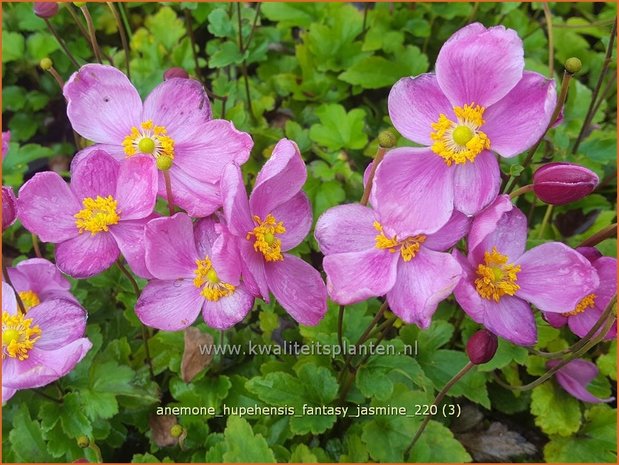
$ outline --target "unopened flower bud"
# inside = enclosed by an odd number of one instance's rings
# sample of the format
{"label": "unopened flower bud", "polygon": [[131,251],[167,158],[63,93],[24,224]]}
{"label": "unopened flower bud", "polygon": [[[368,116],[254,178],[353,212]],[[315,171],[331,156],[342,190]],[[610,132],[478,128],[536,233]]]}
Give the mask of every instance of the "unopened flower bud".
{"label": "unopened flower bud", "polygon": [[471,362],[477,365],[486,363],[494,357],[498,347],[498,341],[497,336],[485,329],[483,329],[478,331],[469,338],[466,347],[466,352]]}
{"label": "unopened flower bud", "polygon": [[173,78],[182,78],[186,79],[190,77],[186,70],[180,67],[173,67],[171,68],[170,68],[164,72],[163,79],[166,80]]}
{"label": "unopened flower bud", "polygon": [[566,60],[565,65],[564,65],[566,70],[571,74],[575,74],[579,72],[582,68],[582,64],[581,60],[575,57],[571,57]]}
{"label": "unopened flower bud", "polygon": [[41,18],[46,18],[44,19],[50,18],[54,16],[58,13],[59,7],[56,2],[35,2],[33,6],[33,11],[35,15]]}
{"label": "unopened flower bud", "polygon": [[582,199],[593,191],[599,182],[598,176],[590,170],[582,166],[576,164],[563,162],[556,162],[547,164],[539,168],[533,175],[533,185],[536,196],[545,203],[555,205],[562,205]]}
{"label": "unopened flower bud", "polygon": [[77,443],[78,447],[82,448],[86,448],[90,446],[90,441],[88,437],[83,435],[77,438]]}
{"label": "unopened flower bud", "polygon": [[47,57],[44,58],[40,60],[40,67],[45,71],[46,71],[50,70],[53,66],[53,63],[51,59]]}
{"label": "unopened flower bud", "polygon": [[184,432],[184,428],[180,425],[178,424],[176,424],[172,426],[170,430],[170,435],[175,438],[179,438],[183,433]]}
{"label": "unopened flower bud", "polygon": [[392,131],[388,130],[386,130],[379,133],[378,140],[380,146],[384,148],[391,148],[395,146],[397,142],[397,140],[395,136]]}
{"label": "unopened flower bud", "polygon": [[15,222],[17,214],[17,200],[14,193],[12,187],[8,186],[2,186],[2,230],[5,230],[11,225]]}
{"label": "unopened flower bud", "polygon": [[164,155],[162,155],[156,158],[156,165],[158,169],[162,171],[166,171],[170,169],[172,167],[173,161],[171,157]]}

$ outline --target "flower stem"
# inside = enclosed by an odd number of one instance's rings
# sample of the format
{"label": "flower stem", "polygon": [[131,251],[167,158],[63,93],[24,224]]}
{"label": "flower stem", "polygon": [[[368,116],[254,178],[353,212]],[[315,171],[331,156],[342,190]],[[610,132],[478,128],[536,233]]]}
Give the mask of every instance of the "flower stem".
{"label": "flower stem", "polygon": [[53,66],[46,70],[52,75],[52,76],[59,86],[60,90],[62,91],[64,87],[64,81],[55,68]]}
{"label": "flower stem", "polygon": [[[435,399],[432,404],[433,406],[439,404],[451,388],[455,384],[474,367],[473,363],[469,361],[451,380],[447,382],[443,388],[437,395]],[[417,441],[425,429],[431,418],[428,414],[424,419],[418,430],[406,449],[404,453],[404,457],[406,458]]]}
{"label": "flower stem", "polygon": [[31,233],[32,240],[33,246],[34,251],[37,258],[43,258],[39,245],[38,239],[36,235],[33,233]]}
{"label": "flower stem", "polygon": [[127,40],[125,29],[119,14],[113,2],[106,2],[112,13],[117,24],[122,45],[124,50],[126,66],[127,76],[131,80],[130,69],[130,53],[129,46]]}
{"label": "flower stem", "polygon": [[101,451],[99,447],[95,444],[94,440],[92,440],[89,447],[95,454],[97,459],[97,463],[103,463],[103,461]]}
{"label": "flower stem", "polygon": [[140,296],[140,291],[139,286],[130,272],[126,268],[123,264],[120,258],[115,262],[120,270],[129,280],[133,288],[136,298]]}
{"label": "flower stem", "polygon": [[245,45],[243,49],[241,49],[241,53],[242,53],[246,52],[249,48],[249,47],[254,35],[257,28],[258,21],[260,17],[261,3],[257,3],[256,8],[254,20],[252,24],[252,28],[248,37],[245,43]]}
{"label": "flower stem", "polygon": [[546,21],[546,25],[548,40],[548,50],[549,72],[549,78],[553,79],[554,71],[554,47],[553,32],[552,15],[547,3],[543,2],[542,5]]}
{"label": "flower stem", "polygon": [[26,309],[22,300],[19,294],[16,290],[11,280],[9,275],[8,270],[4,256],[2,256],[2,270],[5,282],[12,288],[14,293],[20,310],[22,314],[26,314]]}
{"label": "flower stem", "polygon": [[552,215],[554,205],[549,204],[547,207],[545,214],[543,218],[539,233],[538,235],[538,239],[542,238],[545,231],[547,225]]}
{"label": "flower stem", "polygon": [[[528,152],[525,160],[522,165],[525,168],[529,166],[532,160],[534,155],[545,136],[555,123],[559,116],[566,100],[570,82],[573,75],[565,70],[564,69],[562,84],[556,105],[545,132]],[[516,175],[511,175],[507,182],[503,193],[510,193],[522,173]]]}
{"label": "flower stem", "polygon": [[62,404],[62,400],[54,397],[48,394],[47,394],[41,390],[43,388],[38,388],[40,389],[33,389],[34,393],[48,400],[50,400],[56,403],[61,404]]}
{"label": "flower stem", "polygon": [[47,18],[43,18],[49,30],[55,38],[59,44],[65,54],[76,68],[79,68],[80,66],[74,56],[72,55],[64,41],[60,37],[55,29],[51,23]]}
{"label": "flower stem", "polygon": [[510,194],[510,199],[514,199],[518,197],[523,194],[534,191],[533,190],[533,186],[534,185],[530,184],[521,187],[517,189]]}
{"label": "flower stem", "polygon": [[84,6],[80,7],[86,21],[90,37],[91,46],[95,55],[96,60],[100,63],[102,63],[101,52],[99,46],[97,42],[95,30],[91,15],[90,14],[87,5],[82,5]]}
{"label": "flower stem", "polygon": [[360,202],[362,205],[367,206],[373,185],[373,182],[378,166],[382,161],[384,157],[386,152],[385,148],[379,145],[367,182]]}
{"label": "flower stem", "polygon": [[344,354],[343,333],[343,324],[345,309],[345,305],[340,305],[339,307],[337,327],[337,332],[338,344],[340,348],[341,353]]}
{"label": "flower stem", "polygon": [[595,114],[596,105],[596,101],[605,78],[609,70],[609,66],[612,59],[612,55],[614,48],[614,43],[617,30],[617,18],[615,18],[609,40],[609,42],[606,53],[601,72],[595,87],[592,93],[590,104],[586,115],[578,135],[571,152],[572,154],[576,153],[584,137],[590,126],[592,120]]}
{"label": "flower stem", "polygon": [[90,38],[88,32],[84,27],[83,24],[77,15],[74,10],[71,2],[68,2],[64,4],[66,8],[69,12],[79,29],[81,33],[87,41],[90,41]]}
{"label": "flower stem", "polygon": [[169,174],[169,170],[162,170],[164,178],[167,199],[168,203],[169,211],[169,216],[173,216],[175,212],[175,208],[174,203],[172,191],[170,175]]}
{"label": "flower stem", "polygon": [[[256,118],[254,114],[250,91],[246,60],[243,58],[241,65],[241,71],[243,75],[248,108],[249,113],[252,120],[255,122]],[[241,6],[240,1],[236,3],[238,22],[238,31],[239,49],[243,55],[245,49],[244,44],[242,30],[242,19]]]}
{"label": "flower stem", "polygon": [[609,226],[594,234],[585,240],[580,244],[576,247],[592,247],[598,244],[604,240],[617,235],[617,223],[614,223]]}

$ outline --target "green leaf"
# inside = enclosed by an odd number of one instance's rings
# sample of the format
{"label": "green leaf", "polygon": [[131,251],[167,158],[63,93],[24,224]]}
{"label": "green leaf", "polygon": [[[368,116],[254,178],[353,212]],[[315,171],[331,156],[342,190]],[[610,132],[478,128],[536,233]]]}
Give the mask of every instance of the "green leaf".
{"label": "green leaf", "polygon": [[581,421],[580,403],[556,384],[555,382],[547,382],[534,388],[532,392],[531,411],[536,417],[535,422],[546,434],[556,434],[564,436],[568,436],[578,431]]}
{"label": "green leaf", "polygon": [[298,371],[298,378],[305,390],[307,400],[317,405],[327,405],[336,398],[339,386],[336,378],[327,368],[318,366],[314,364],[308,363],[301,366]]}
{"label": "green leaf", "polygon": [[365,424],[363,428],[362,439],[366,444],[371,457],[378,462],[403,462],[404,451],[410,442],[418,426],[418,420],[400,416],[377,416]]}
{"label": "green leaf", "polygon": [[186,32],[183,22],[177,16],[174,10],[167,6],[159,8],[156,14],[146,16],[146,25],[153,35],[166,49],[170,51],[177,46],[180,39]]}
{"label": "green leaf", "polygon": [[63,429],[68,436],[72,438],[76,438],[82,435],[89,437],[92,433],[92,427],[90,422],[84,414],[82,409],[79,394],[75,393],[69,393],[64,396],[62,412],[60,418]]}
{"label": "green leaf", "polygon": [[303,385],[294,377],[289,374],[281,372],[272,372],[263,377],[255,377],[249,380],[245,386],[248,391],[256,395],[263,401],[271,405],[280,406],[290,405],[300,409],[305,402]]}
{"label": "green leaf", "polygon": [[23,58],[25,49],[25,41],[23,36],[17,32],[8,32],[4,29],[2,32],[2,62],[6,63]]}
{"label": "green leaf", "polygon": [[318,459],[315,454],[312,453],[308,446],[304,444],[298,444],[292,451],[289,462],[292,463],[318,463]]}
{"label": "green leaf", "polygon": [[325,182],[320,184],[314,198],[314,203],[313,207],[314,211],[314,217],[317,218],[321,214],[328,209],[339,204],[345,200],[346,194],[340,183],[336,180]]}
{"label": "green leaf", "polygon": [[235,32],[232,23],[231,19],[228,15],[225,8],[217,8],[211,12],[208,16],[208,23],[209,21],[208,29],[214,36],[219,37],[234,37]]}
{"label": "green leaf", "polygon": [[59,49],[58,42],[51,37],[48,33],[38,32],[29,36],[27,40],[26,45],[28,52],[33,59],[38,64],[39,61],[44,58],[49,57],[50,54]]}
{"label": "green leaf", "polygon": [[417,463],[440,463],[449,462],[453,463],[470,462],[473,460],[460,442],[454,438],[453,433],[446,427],[437,421],[431,420],[415,445],[410,458]]}
{"label": "green leaf", "polygon": [[608,353],[598,357],[597,362],[596,362],[602,374],[616,381],[617,379],[617,343],[615,338],[608,349]]}
{"label": "green leaf", "polygon": [[275,458],[264,437],[260,434],[254,434],[250,425],[245,419],[231,415],[228,419],[227,426],[224,432],[224,441],[227,449],[223,456],[224,462],[247,463],[275,463]]}
{"label": "green leaf", "polygon": [[366,114],[364,110],[356,109],[346,112],[343,106],[336,104],[323,104],[316,109],[316,114],[320,120],[320,124],[315,124],[310,127],[310,138],[314,141],[324,146],[328,149],[334,151],[345,148],[350,149],[361,149],[368,143],[368,137],[364,130]]}
{"label": "green leaf", "polygon": [[241,52],[238,46],[235,42],[226,41],[218,47],[216,52],[212,54],[209,60],[209,66],[215,68],[219,68],[235,64],[241,63],[244,55]]}
{"label": "green leaf", "polygon": [[22,403],[19,407],[13,419],[12,428],[9,434],[9,441],[15,453],[16,458],[23,462],[50,462],[51,458],[47,451],[46,445],[43,439],[41,429],[39,422],[32,420],[26,404]]}
{"label": "green leaf", "polygon": [[269,20],[278,22],[281,27],[288,27],[292,26],[309,27],[312,22],[317,16],[317,12],[324,9],[324,5],[319,3],[293,3],[265,2],[262,6],[262,12]]}
{"label": "green leaf", "polygon": [[585,414],[585,422],[577,435],[568,437],[554,436],[544,449],[544,457],[547,462],[552,463],[617,463],[617,444],[616,440],[617,430],[617,411],[605,405],[597,405],[588,410]]}

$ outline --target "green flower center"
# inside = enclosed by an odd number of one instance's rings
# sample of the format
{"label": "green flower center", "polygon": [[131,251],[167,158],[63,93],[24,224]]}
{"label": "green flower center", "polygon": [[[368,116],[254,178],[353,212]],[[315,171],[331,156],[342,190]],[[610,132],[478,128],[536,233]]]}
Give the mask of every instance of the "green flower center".
{"label": "green flower center", "polygon": [[458,125],[453,131],[452,136],[454,141],[459,145],[464,146],[473,138],[474,134],[472,130],[468,126],[462,125]]}

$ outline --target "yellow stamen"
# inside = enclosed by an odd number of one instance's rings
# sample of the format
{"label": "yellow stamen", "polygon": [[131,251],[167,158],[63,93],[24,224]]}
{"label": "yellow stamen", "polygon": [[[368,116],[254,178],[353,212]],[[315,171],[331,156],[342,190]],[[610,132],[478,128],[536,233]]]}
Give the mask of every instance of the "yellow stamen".
{"label": "yellow stamen", "polygon": [[596,294],[592,293],[584,297],[577,305],[572,311],[563,314],[561,315],[565,317],[574,316],[584,312],[585,311],[590,308],[593,308],[595,305]]}
{"label": "yellow stamen", "polygon": [[286,232],[286,228],[283,226],[283,222],[278,222],[272,214],[268,214],[263,222],[259,216],[252,217],[257,225],[252,231],[247,234],[246,239],[250,240],[254,237],[254,249],[262,253],[267,262],[278,261],[284,260],[281,250],[281,239],[277,238],[275,234],[282,234]]}
{"label": "yellow stamen", "polygon": [[77,219],[75,222],[80,234],[88,230],[93,236],[103,231],[109,231],[109,226],[117,224],[120,219],[119,213],[117,210],[117,201],[110,195],[104,198],[98,195],[95,200],[90,197],[84,198],[82,202],[84,208],[73,216]]}
{"label": "yellow stamen", "polygon": [[140,124],[140,129],[134,126],[131,130],[130,134],[126,136],[122,143],[126,156],[129,157],[139,153],[150,154],[156,159],[162,156],[166,156],[173,160],[174,156],[174,140],[168,136],[166,128],[162,126],[155,126],[151,119]]}
{"label": "yellow stamen", "polygon": [[32,326],[32,319],[26,319],[23,314],[19,313],[12,315],[3,310],[2,315],[2,358],[10,357],[17,358],[22,361],[28,358],[28,352],[34,347],[34,343],[41,337],[41,329],[37,326]]}
{"label": "yellow stamen", "polygon": [[498,302],[503,295],[508,295],[513,296],[520,287],[516,282],[518,273],[522,268],[518,265],[508,264],[508,257],[499,253],[494,246],[492,252],[485,251],[484,260],[485,264],[479,264],[476,271],[478,277],[475,281],[477,291],[481,297]]}
{"label": "yellow stamen", "polygon": [[437,122],[433,123],[431,137],[434,142],[431,148],[435,153],[444,159],[445,163],[450,167],[452,163],[463,164],[467,162],[473,162],[482,151],[490,148],[490,141],[486,134],[478,129],[484,124],[483,115],[485,108],[479,105],[472,104],[461,107],[453,107],[457,122],[453,122],[441,113]]}
{"label": "yellow stamen", "polygon": [[401,255],[404,261],[407,262],[413,259],[426,239],[426,235],[422,235],[410,236],[403,240],[398,240],[396,235],[390,238],[385,235],[382,225],[377,220],[373,224],[374,228],[380,233],[375,238],[375,247],[379,249],[384,249],[389,250],[390,253],[395,253],[399,249]]}
{"label": "yellow stamen", "polygon": [[194,279],[194,284],[196,288],[201,288],[201,293],[207,300],[216,302],[222,298],[232,295],[235,290],[235,286],[225,282],[221,282],[208,256],[203,260],[196,260],[197,269],[193,271],[196,276]]}
{"label": "yellow stamen", "polygon": [[22,291],[18,293],[24,305],[26,312],[33,307],[40,304],[40,300],[37,294],[31,290],[26,291]]}

